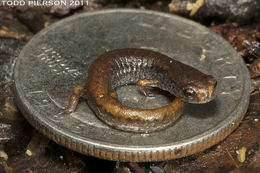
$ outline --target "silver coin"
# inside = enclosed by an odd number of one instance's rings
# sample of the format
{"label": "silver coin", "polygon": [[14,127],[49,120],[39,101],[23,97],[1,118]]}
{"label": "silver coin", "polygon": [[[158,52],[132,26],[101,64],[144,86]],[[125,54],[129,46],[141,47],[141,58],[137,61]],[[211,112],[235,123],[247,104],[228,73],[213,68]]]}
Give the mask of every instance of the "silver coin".
{"label": "silver coin", "polygon": [[[201,151],[215,144],[224,138],[236,128],[243,117],[248,105],[250,83],[248,71],[242,59],[232,47],[225,40],[201,25],[183,18],[168,14],[150,11],[138,10],[126,10],[117,9],[86,13],[68,18],[56,23],[37,34],[23,49],[16,63],[14,75],[16,96],[17,103],[27,119],[32,125],[56,142],[62,145],[79,152],[104,159],[137,162],[167,160],[181,157]],[[99,120],[83,100],[73,114],[64,114],[61,109],[67,104],[70,93],[75,86],[84,85],[89,65],[100,55],[107,51],[120,48],[144,48],[160,52],[179,61],[190,65],[207,74],[213,75],[217,80],[217,98],[212,102],[200,105],[186,104],[183,114],[179,120],[167,129],[147,134],[130,133],[111,128]],[[120,100],[123,104],[134,107],[152,108],[161,106],[170,102],[169,97],[159,93],[153,98],[144,97],[134,85],[120,87],[117,91]]]}

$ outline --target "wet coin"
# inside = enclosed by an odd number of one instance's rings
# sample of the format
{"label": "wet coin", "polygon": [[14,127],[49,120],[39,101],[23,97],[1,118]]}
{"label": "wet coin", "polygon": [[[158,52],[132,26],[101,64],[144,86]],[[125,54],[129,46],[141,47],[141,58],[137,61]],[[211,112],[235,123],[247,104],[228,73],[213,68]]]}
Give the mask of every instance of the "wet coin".
{"label": "wet coin", "polygon": [[[143,162],[144,161],[159,161],[183,157],[203,150],[222,140],[236,128],[243,117],[248,105],[250,84],[248,71],[242,59],[232,47],[225,40],[206,28],[194,22],[173,15],[150,11],[130,10],[121,10],[117,9],[86,13],[71,17],[56,23],[37,34],[23,49],[16,63],[14,75],[16,96],[17,103],[27,119],[33,126],[56,142],[71,149],[82,153],[100,158],[113,160]],[[107,51],[121,48],[143,48],[160,52],[182,62],[190,65],[207,74],[213,75],[217,81],[217,98],[210,103],[198,105],[190,104],[185,104],[184,112],[180,119],[171,126],[163,130],[147,134],[131,133],[113,129],[99,120],[84,101],[81,102],[74,113],[64,114],[61,109],[67,104],[70,93],[75,86],[84,85],[88,68],[95,58]],[[123,104],[134,107],[150,108],[159,107],[170,102],[171,98],[159,92],[152,98],[143,96],[135,85],[118,87],[117,92],[120,100]]]}

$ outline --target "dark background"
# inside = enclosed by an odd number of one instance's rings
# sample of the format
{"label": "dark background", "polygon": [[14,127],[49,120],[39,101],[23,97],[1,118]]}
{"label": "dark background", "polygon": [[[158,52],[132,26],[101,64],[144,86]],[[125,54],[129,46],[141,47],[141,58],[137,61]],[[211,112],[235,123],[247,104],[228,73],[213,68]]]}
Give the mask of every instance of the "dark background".
{"label": "dark background", "polygon": [[[260,96],[258,90],[258,78],[260,66],[257,59],[260,57],[260,50],[259,46],[260,38],[260,0],[197,0],[196,2],[192,0],[140,0],[89,0],[88,5],[80,6],[54,6],[50,7],[44,6],[0,6],[0,172],[26,172],[30,173],[41,172],[68,172],[78,173],[82,172],[93,173],[98,172],[111,173],[142,173],[149,172],[153,173],[198,172],[260,172]],[[24,45],[30,40],[32,36],[44,28],[59,20],[75,14],[97,10],[107,9],[108,8],[127,8],[146,9],[177,14],[201,23],[219,34],[232,44],[244,60],[249,68],[253,66],[257,67],[255,71],[251,71],[251,76],[256,77],[254,81],[256,89],[252,94],[248,112],[239,127],[229,136],[225,140],[214,146],[202,152],[184,158],[162,162],[150,163],[124,163],[102,160],[80,154],[72,151],[60,146],[49,140],[36,131],[22,116],[13,99],[12,85],[13,87],[12,72],[15,59]],[[242,147],[247,150],[242,154],[238,154]],[[193,13],[191,16],[191,8],[193,4]],[[197,5],[201,2],[201,7]],[[194,8],[199,7],[197,11]]]}

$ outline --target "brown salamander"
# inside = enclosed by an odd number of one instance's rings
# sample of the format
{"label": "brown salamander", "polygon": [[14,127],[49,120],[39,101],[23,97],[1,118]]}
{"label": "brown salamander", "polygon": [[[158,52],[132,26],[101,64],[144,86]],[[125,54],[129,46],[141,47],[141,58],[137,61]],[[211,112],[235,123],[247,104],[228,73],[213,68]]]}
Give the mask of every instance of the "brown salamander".
{"label": "brown salamander", "polygon": [[[65,108],[70,112],[75,110],[80,97],[86,98],[89,107],[93,110],[97,117],[112,127],[126,131],[141,132],[150,132],[164,128],[175,121],[180,115],[185,102],[192,103],[205,103],[210,101],[215,98],[216,94],[215,95],[216,80],[211,76],[203,73],[191,67],[166,56],[160,53],[149,50],[132,48],[127,49],[120,49],[107,52],[98,57],[91,65],[88,71],[88,75],[85,87],[76,87],[71,94],[68,106]],[[168,91],[177,97],[168,105],[154,109],[148,109],[132,108],[121,104],[117,99],[117,95],[115,89],[119,86],[126,85],[130,83],[136,83],[144,94],[150,96],[149,87],[156,87]]]}

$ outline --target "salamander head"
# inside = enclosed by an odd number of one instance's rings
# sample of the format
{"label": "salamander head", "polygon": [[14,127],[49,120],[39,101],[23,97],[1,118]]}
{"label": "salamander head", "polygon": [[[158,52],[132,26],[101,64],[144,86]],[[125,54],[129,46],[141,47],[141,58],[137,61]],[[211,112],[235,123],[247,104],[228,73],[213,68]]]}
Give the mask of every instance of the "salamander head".
{"label": "salamander head", "polygon": [[175,90],[171,93],[173,94],[181,99],[185,102],[199,104],[210,102],[212,100],[216,97],[216,92],[215,90],[217,85],[217,81],[216,80],[213,76],[205,74],[198,70],[188,65],[176,61],[170,70],[171,71],[167,74],[169,75],[169,79],[174,79],[173,82],[175,86]]}
{"label": "salamander head", "polygon": [[193,73],[193,78],[186,80],[186,84],[183,85],[182,90],[182,100],[183,100],[189,103],[195,103],[197,104],[206,103],[214,99],[216,96],[215,87],[216,89],[217,82],[214,78],[213,76],[204,74],[200,72],[198,74],[194,73],[196,74]]}

